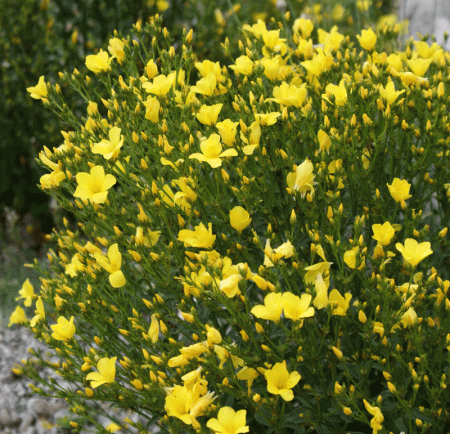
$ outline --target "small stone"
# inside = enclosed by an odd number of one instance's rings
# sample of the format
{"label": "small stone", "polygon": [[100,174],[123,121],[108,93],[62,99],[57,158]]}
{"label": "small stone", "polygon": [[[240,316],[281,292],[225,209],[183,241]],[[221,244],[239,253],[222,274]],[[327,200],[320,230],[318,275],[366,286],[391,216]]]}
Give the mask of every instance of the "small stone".
{"label": "small stone", "polygon": [[48,417],[53,418],[54,414],[60,409],[65,408],[66,404],[64,400],[58,399],[47,399],[40,397],[34,397],[29,400],[27,407],[30,413],[34,414],[39,417]]}
{"label": "small stone", "polygon": [[24,417],[22,418],[22,422],[19,429],[21,433],[22,432],[26,432],[24,431],[29,428],[33,423],[35,418],[34,418],[33,414],[29,413],[26,413]]}
{"label": "small stone", "polygon": [[3,408],[4,409],[0,409],[0,425],[11,427],[20,425],[21,421],[21,419],[19,415],[12,410]]}

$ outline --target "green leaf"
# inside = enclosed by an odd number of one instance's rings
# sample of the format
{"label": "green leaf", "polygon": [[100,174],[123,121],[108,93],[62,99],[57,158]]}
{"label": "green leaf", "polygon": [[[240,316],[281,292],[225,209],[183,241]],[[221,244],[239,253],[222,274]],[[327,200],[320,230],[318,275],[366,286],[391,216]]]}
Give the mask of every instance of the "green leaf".
{"label": "green leaf", "polygon": [[407,427],[404,423],[402,418],[400,416],[395,422],[396,427],[402,432],[407,432]]}

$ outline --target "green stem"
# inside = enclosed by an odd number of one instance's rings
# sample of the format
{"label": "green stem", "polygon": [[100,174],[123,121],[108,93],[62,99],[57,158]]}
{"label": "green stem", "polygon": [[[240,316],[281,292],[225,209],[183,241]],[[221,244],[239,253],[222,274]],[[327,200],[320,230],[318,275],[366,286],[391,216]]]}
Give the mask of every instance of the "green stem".
{"label": "green stem", "polygon": [[282,434],[283,432],[282,425],[284,417],[285,408],[285,404],[286,404],[285,400],[283,398],[281,413],[278,418],[279,423],[278,425],[277,432],[278,434]]}

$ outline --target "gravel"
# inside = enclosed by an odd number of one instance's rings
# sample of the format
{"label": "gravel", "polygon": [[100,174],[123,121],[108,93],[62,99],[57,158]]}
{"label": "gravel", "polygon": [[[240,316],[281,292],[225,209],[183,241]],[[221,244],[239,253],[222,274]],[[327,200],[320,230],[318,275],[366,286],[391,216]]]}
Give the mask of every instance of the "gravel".
{"label": "gravel", "polygon": [[14,374],[12,370],[14,365],[20,364],[20,360],[30,358],[31,354],[27,352],[28,348],[45,351],[45,345],[36,340],[25,328],[15,326],[8,329],[0,329],[0,434],[37,434],[46,433],[57,434],[59,428],[55,426],[50,429],[50,424],[54,424],[58,418],[70,415],[67,403],[61,399],[44,398],[33,394],[28,386],[30,382],[28,378]]}
{"label": "gravel", "polygon": [[[59,359],[53,355],[45,344],[35,339],[33,335],[25,327],[13,326],[11,328],[5,329],[0,328],[0,434],[59,434],[72,432],[59,426],[63,421],[67,427],[68,422],[78,417],[69,411],[67,402],[63,399],[42,397],[31,392],[28,385],[30,381],[27,377],[15,374],[11,369],[16,365],[21,366],[21,359],[27,359],[33,357],[27,350],[31,349],[48,353],[50,360],[55,362]],[[139,420],[145,424],[145,420],[138,419],[137,415],[121,410],[110,410],[120,421],[127,417],[135,421]],[[39,373],[43,377],[51,377],[56,378],[60,386],[65,387],[64,381],[48,368],[42,368]],[[107,417],[99,416],[96,420],[105,427],[111,422]],[[81,433],[95,432],[95,427],[87,425]],[[120,433],[124,431],[116,431]]]}

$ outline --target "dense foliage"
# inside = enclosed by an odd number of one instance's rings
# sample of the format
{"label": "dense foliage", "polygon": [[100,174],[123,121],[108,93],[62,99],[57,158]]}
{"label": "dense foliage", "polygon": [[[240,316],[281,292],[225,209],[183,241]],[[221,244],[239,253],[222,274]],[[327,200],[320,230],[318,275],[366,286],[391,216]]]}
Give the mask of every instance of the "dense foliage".
{"label": "dense foliage", "polygon": [[[91,422],[100,401],[139,413],[140,423],[114,418],[107,429],[146,433],[157,423],[162,432],[240,433],[249,432],[284,433],[440,433],[450,430],[448,383],[450,332],[448,220],[450,191],[449,138],[450,56],[438,45],[414,41],[402,50],[395,41],[401,26],[392,22],[347,36],[335,28],[325,31],[306,18],[292,19],[287,13],[280,22],[245,24],[240,42],[222,44],[232,61],[225,64],[195,57],[193,33],[185,31],[181,43],[174,42],[157,17],[125,36],[118,31],[103,50],[84,59],[89,73],[63,73],[59,84],[52,85],[43,78],[27,90],[69,126],[58,149],[45,148],[38,158],[49,172],[40,179],[41,188],[74,213],[80,229],[63,228],[50,236],[58,248],[49,253],[50,270],[33,264],[43,277],[39,292],[25,281],[19,295],[28,312],[18,305],[9,324],[21,323],[60,354],[60,364],[50,364],[42,353],[14,370],[36,380],[35,392],[67,398],[74,413]],[[81,119],[64,104],[66,88],[84,97],[85,111]],[[35,364],[50,366],[72,385],[68,390],[40,376]]]}
{"label": "dense foliage", "polygon": [[[50,149],[57,146],[61,139],[60,130],[68,128],[29,97],[25,89],[35,84],[43,74],[53,85],[57,80],[59,71],[72,71],[77,67],[83,74],[85,57],[98,51],[112,36],[113,30],[126,30],[138,20],[145,22],[151,14],[164,11],[164,23],[178,42],[184,28],[193,28],[196,33],[195,48],[198,57],[213,60],[223,60],[219,44],[228,37],[234,46],[239,34],[236,30],[240,22],[255,22],[259,17],[268,20],[272,17],[279,19],[283,13],[283,8],[275,7],[275,3],[261,0],[232,4],[227,0],[214,1],[150,0],[129,1],[109,0],[0,0],[0,98],[2,102],[0,109],[0,147],[2,154],[0,165],[0,208],[11,207],[22,216],[30,212],[35,221],[29,228],[37,243],[41,244],[44,233],[50,232],[54,223],[54,216],[50,215],[48,197],[40,192],[36,186],[43,171],[34,161],[45,145]],[[372,22],[389,11],[391,1],[381,1],[373,5],[367,1],[359,3],[359,10],[353,1],[337,5],[332,2],[317,3],[311,7],[309,1],[293,1],[291,5],[296,14],[309,13],[314,22],[321,22],[322,28],[329,29],[335,23],[349,27],[355,22],[363,26],[365,22]],[[65,89],[66,103],[80,117],[83,101],[78,94]],[[3,227],[6,216],[2,212]]]}

